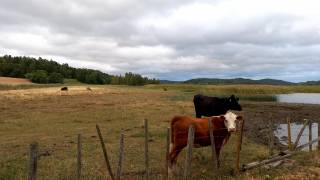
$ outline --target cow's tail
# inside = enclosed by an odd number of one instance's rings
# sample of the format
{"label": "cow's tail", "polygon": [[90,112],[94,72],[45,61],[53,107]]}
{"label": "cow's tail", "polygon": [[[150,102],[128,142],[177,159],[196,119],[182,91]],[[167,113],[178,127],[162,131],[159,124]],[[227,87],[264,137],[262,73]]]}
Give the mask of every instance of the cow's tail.
{"label": "cow's tail", "polygon": [[179,119],[179,118],[175,116],[171,121],[171,125],[170,123],[171,127],[170,128],[171,130],[170,135],[171,133],[170,148],[170,153],[172,151],[174,142],[174,131],[175,133],[174,129],[174,125]]}

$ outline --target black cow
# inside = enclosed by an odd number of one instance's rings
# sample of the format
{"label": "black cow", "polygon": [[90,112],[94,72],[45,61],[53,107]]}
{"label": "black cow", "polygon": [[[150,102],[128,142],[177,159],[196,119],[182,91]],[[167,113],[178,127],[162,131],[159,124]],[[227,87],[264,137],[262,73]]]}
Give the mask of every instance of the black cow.
{"label": "black cow", "polygon": [[62,86],[61,91],[68,91],[68,87],[63,87]]}
{"label": "black cow", "polygon": [[223,114],[224,114],[229,110],[237,110],[241,112],[242,108],[238,102],[240,98],[236,98],[233,94],[228,98],[222,98],[205,96],[200,94],[196,94],[198,95],[195,95],[193,100],[197,118],[201,118],[202,115],[207,117],[212,116],[217,116]]}

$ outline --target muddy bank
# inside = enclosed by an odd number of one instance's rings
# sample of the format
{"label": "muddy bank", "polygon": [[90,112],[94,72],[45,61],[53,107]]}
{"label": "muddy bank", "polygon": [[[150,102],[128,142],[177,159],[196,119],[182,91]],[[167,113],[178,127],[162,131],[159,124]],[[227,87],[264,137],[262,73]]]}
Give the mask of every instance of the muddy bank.
{"label": "muddy bank", "polygon": [[[320,105],[299,104],[279,103],[274,102],[270,103],[270,102],[266,103],[260,102],[243,102],[241,104],[243,108],[243,114],[246,120],[244,130],[245,136],[249,138],[255,142],[263,144],[268,144],[268,122],[270,118],[273,118],[274,124],[275,124],[274,129],[276,128],[276,124],[282,123],[286,123],[286,117],[291,118],[291,122],[301,122],[305,119],[309,119],[315,122],[320,122],[320,114],[319,116],[320,109]],[[275,145],[279,148],[284,146],[280,146],[279,141],[274,136],[275,140]]]}

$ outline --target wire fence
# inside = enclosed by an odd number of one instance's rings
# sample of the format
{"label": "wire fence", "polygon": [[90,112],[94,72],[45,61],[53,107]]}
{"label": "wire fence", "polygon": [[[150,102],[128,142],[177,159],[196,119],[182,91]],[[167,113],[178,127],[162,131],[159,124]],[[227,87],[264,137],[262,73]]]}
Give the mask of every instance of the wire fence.
{"label": "wire fence", "polygon": [[[127,179],[133,178],[138,179],[191,179],[192,175],[192,168],[193,147],[197,146],[200,141],[205,141],[209,147],[211,145],[213,168],[212,172],[217,180],[223,176],[219,169],[219,157],[215,157],[217,148],[221,148],[221,144],[217,144],[216,140],[229,138],[230,134],[227,128],[223,128],[215,129],[209,124],[208,128],[196,128],[192,125],[183,130],[175,130],[167,129],[166,137],[165,152],[161,152],[160,158],[164,158],[164,161],[159,161],[159,159],[154,159],[153,149],[158,147],[153,147],[149,145],[152,140],[149,136],[148,121],[144,120],[144,145],[137,147],[137,151],[129,153],[125,151],[127,135],[123,132],[121,133],[119,141],[119,149],[118,158],[110,160],[108,155],[109,151],[103,138],[102,133],[98,125],[96,127],[101,147],[101,151],[107,168],[105,169],[104,173],[107,174],[107,178],[112,180]],[[312,144],[318,141],[318,149],[320,149],[319,137],[320,131],[318,127],[318,136],[314,139],[309,135],[309,143],[301,145],[296,145],[300,138],[301,134],[309,124],[309,134],[311,133],[310,125],[313,121],[306,121],[295,142],[293,143],[290,137],[290,122],[288,119],[288,144],[292,144],[287,151],[280,152],[283,154],[274,154],[274,146],[272,129],[273,123],[269,123],[270,139],[268,149],[269,147],[270,156],[267,160],[257,161],[246,164],[241,164],[241,154],[242,138],[244,121],[240,121],[237,126],[237,131],[234,133],[237,138],[235,146],[234,165],[235,175],[240,175],[242,170],[243,171],[251,169],[292,156],[295,152],[303,147],[309,147],[309,150],[312,151]],[[181,151],[181,149],[176,150],[168,148],[172,142],[171,137],[171,132],[174,132],[174,136],[185,143],[183,145],[186,149],[185,163],[183,165],[179,164],[177,172],[173,172],[173,176],[168,172],[171,162],[170,155]],[[39,144],[36,142],[30,145],[28,172],[28,179],[33,180],[37,178],[38,160],[41,155],[39,149]],[[82,149],[84,144],[82,143],[83,135],[79,134],[77,140],[77,152],[76,159],[77,163],[75,168],[76,175],[76,179],[84,179],[83,170],[84,166],[83,162]],[[130,170],[130,168],[124,168],[123,164],[126,156],[135,156],[144,157],[138,162],[130,162],[133,163],[141,163],[143,168]],[[164,163],[162,165],[152,166],[158,162]]]}

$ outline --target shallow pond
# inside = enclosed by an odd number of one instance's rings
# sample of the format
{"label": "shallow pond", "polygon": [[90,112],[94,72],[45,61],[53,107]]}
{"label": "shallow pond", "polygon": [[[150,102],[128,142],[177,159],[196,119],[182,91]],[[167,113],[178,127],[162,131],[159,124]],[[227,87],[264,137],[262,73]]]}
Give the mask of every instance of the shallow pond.
{"label": "shallow pond", "polygon": [[297,103],[314,104],[320,104],[320,93],[294,93],[290,94],[280,94],[276,95],[277,99],[278,102],[293,103]]}
{"label": "shallow pond", "polygon": [[[287,139],[288,133],[287,128],[287,124],[279,124],[277,128],[274,132],[275,136],[279,138],[281,144],[282,143],[284,145],[288,145],[288,141]],[[298,134],[303,126],[303,124],[292,123],[291,126],[291,134],[293,145],[295,141],[298,135]],[[298,144],[299,145],[301,145],[309,142],[309,127],[307,126],[304,131],[302,135]],[[313,139],[317,138],[318,134],[318,123],[312,123],[312,139]],[[316,149],[318,143],[314,143],[313,145],[313,149]],[[308,150],[309,146],[303,149],[304,150]]]}

